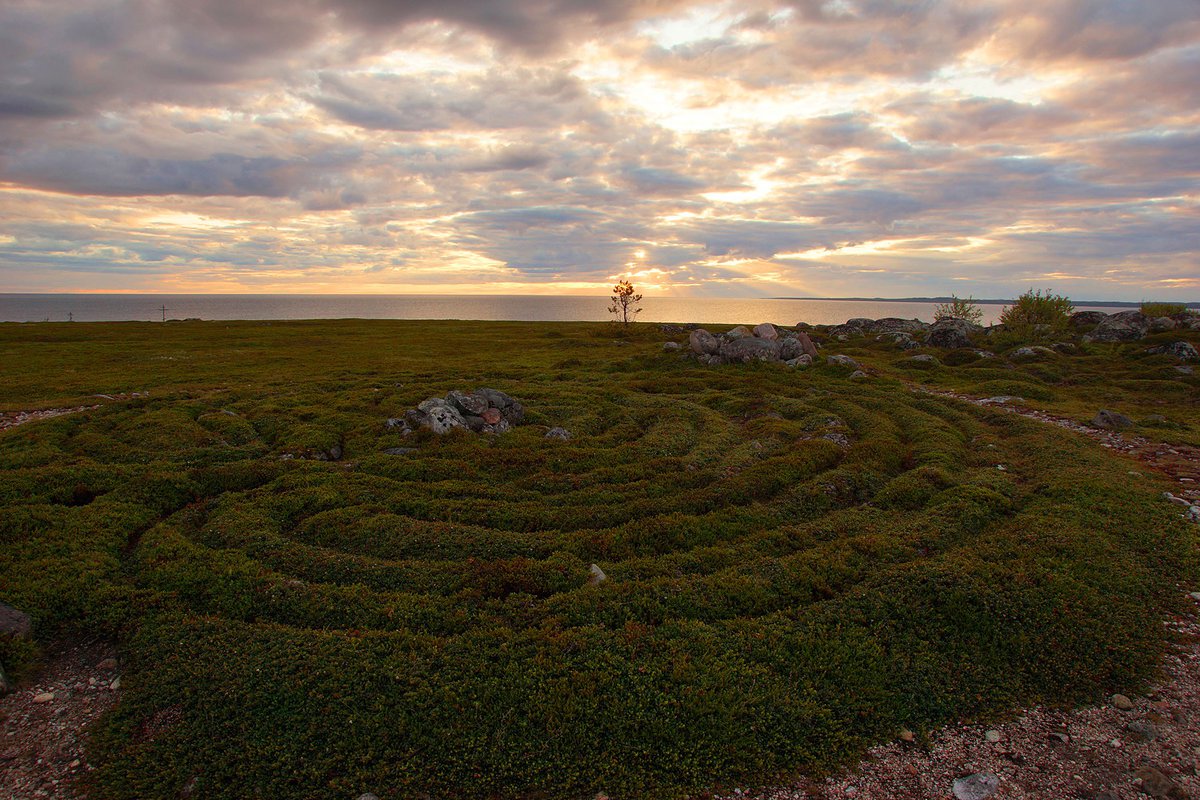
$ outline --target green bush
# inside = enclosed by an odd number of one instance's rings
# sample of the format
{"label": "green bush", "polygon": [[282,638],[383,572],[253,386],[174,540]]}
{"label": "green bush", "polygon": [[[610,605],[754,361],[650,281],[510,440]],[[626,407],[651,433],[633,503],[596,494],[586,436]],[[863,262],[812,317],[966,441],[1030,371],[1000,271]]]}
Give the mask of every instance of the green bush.
{"label": "green bush", "polygon": [[1005,307],[1001,312],[1000,321],[1010,331],[1024,333],[1035,333],[1042,328],[1052,331],[1059,331],[1066,328],[1074,308],[1068,297],[1053,294],[1048,289],[1044,291],[1031,289],[1018,297],[1013,305]]}
{"label": "green bush", "polygon": [[1140,310],[1143,315],[1149,318],[1168,317],[1186,313],[1188,309],[1186,305],[1182,303],[1152,302],[1144,302],[1141,303]]}
{"label": "green bush", "polygon": [[976,324],[981,324],[983,317],[983,309],[978,306],[971,296],[964,300],[953,295],[950,302],[937,305],[934,312],[934,320],[953,319],[961,319]]}

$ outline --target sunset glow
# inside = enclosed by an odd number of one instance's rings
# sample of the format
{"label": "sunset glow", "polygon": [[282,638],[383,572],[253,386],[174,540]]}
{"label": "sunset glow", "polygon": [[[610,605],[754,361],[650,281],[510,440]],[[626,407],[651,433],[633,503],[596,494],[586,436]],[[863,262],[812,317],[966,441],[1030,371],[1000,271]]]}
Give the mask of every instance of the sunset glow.
{"label": "sunset glow", "polygon": [[616,276],[634,279],[651,292],[741,295],[1008,296],[1034,285],[1093,299],[1200,299],[1200,9],[1193,0],[909,3],[866,0],[712,3],[636,0],[484,0],[459,2],[163,0],[21,0],[0,6],[0,291],[321,292],[604,294]]}

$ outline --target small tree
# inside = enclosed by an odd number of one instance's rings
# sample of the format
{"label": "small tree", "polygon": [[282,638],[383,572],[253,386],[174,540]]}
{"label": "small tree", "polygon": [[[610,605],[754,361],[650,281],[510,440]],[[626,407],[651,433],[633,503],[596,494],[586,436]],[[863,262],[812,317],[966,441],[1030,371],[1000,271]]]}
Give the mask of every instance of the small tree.
{"label": "small tree", "polygon": [[935,308],[934,317],[936,321],[947,319],[962,319],[977,325],[982,323],[983,315],[983,309],[974,303],[972,296],[964,300],[952,295],[951,302],[940,304]]}
{"label": "small tree", "polygon": [[642,299],[642,294],[636,294],[633,285],[628,281],[621,281],[613,287],[612,305],[608,309],[624,327],[628,328],[634,317],[643,309],[638,305]]}
{"label": "small tree", "polygon": [[1006,306],[1001,312],[1000,321],[1008,327],[1037,326],[1046,326],[1051,329],[1065,329],[1074,306],[1067,297],[1053,294],[1048,289],[1044,292],[1031,289],[1018,297],[1012,306]]}

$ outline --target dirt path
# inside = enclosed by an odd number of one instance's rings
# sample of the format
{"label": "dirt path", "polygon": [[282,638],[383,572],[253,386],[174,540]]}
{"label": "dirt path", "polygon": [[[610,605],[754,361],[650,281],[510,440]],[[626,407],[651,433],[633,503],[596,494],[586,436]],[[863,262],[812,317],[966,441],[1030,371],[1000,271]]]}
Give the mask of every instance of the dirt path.
{"label": "dirt path", "polygon": [[85,753],[88,727],[116,704],[120,693],[120,675],[115,650],[110,643],[92,641],[50,646],[45,655],[45,667],[34,683],[0,699],[0,798],[19,800],[42,798],[73,800],[79,797],[72,788],[74,781],[91,769]]}

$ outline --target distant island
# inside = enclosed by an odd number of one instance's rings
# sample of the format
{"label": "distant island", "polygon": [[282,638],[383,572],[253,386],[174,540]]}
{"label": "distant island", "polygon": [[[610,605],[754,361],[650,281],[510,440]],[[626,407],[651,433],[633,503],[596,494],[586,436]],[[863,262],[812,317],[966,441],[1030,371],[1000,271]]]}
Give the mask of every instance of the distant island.
{"label": "distant island", "polygon": [[[954,298],[950,296],[889,298],[877,297],[800,297],[783,296],[766,298],[774,300],[823,300],[846,301],[878,302],[948,303]],[[1140,307],[1144,301],[1122,301],[1072,300],[1075,306],[1127,307],[1132,308]],[[1012,299],[985,299],[971,298],[975,304],[986,305],[1009,305],[1016,302]],[[1200,308],[1200,301],[1181,303],[1189,308]]]}

